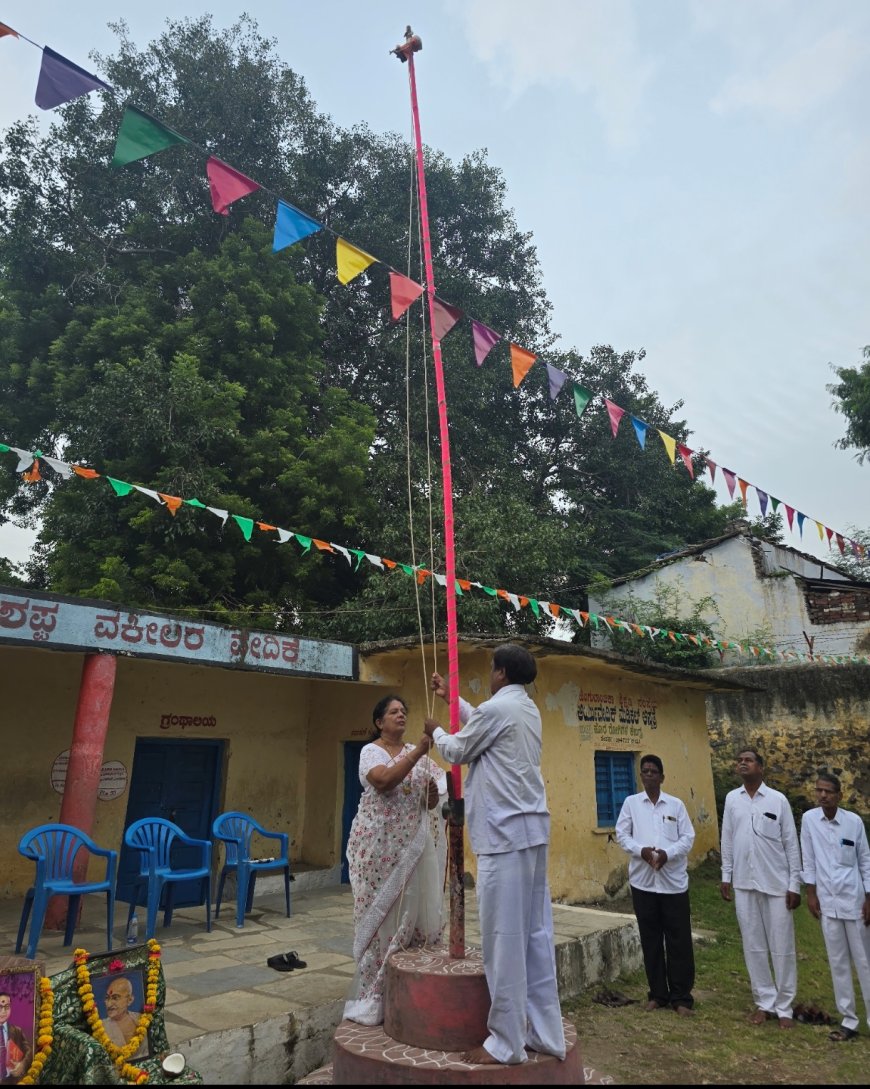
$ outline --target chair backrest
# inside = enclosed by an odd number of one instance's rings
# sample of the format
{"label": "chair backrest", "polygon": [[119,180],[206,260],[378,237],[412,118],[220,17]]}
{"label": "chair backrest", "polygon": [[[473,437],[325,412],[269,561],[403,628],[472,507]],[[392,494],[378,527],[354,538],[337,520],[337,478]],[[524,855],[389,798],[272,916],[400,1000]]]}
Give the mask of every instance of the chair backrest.
{"label": "chair backrest", "polygon": [[21,854],[37,863],[37,872],[45,881],[62,880],[72,880],[75,860],[81,850],[91,851],[98,850],[97,845],[82,831],[76,827],[58,823],[50,823],[32,829],[21,838],[18,849]]}
{"label": "chair backrest", "polygon": [[156,866],[160,868],[169,868],[171,851],[174,840],[179,836],[184,836],[183,829],[164,818],[146,817],[132,823],[125,831],[124,838],[126,845],[139,850],[143,871],[147,871],[149,857],[153,857]]}
{"label": "chair backrest", "polygon": [[226,851],[226,861],[228,865],[236,864],[241,859],[249,859],[251,854],[251,843],[254,832],[261,830],[261,826],[250,815],[237,811],[228,811],[215,818],[212,828],[214,837],[224,842]]}

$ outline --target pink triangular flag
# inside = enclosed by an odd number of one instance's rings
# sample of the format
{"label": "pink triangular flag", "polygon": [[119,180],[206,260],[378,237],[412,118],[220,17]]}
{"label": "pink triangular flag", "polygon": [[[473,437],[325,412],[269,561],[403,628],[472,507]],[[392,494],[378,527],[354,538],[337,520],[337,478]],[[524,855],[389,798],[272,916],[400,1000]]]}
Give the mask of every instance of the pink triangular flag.
{"label": "pink triangular flag", "polygon": [[393,320],[398,320],[410,306],[423,292],[423,287],[401,274],[390,270],[391,309]]}
{"label": "pink triangular flag", "polygon": [[844,539],[840,533],[836,533],[835,535],[838,547],[841,554],[845,554],[845,544]]}
{"label": "pink triangular flag", "polygon": [[693,451],[689,448],[682,444],[677,444],[677,450],[691,478],[694,479],[694,469],[692,459]]}
{"label": "pink triangular flag", "polygon": [[710,472],[711,478],[711,483],[715,483],[715,475],[717,464],[708,458],[706,458],[706,465]]}
{"label": "pink triangular flag", "polygon": [[463,311],[436,298],[434,302],[434,324],[433,333],[435,338],[440,341],[444,338],[463,315]]}
{"label": "pink triangular flag", "polygon": [[723,468],[722,471],[725,477],[730,496],[733,500],[736,480],[737,478],[735,473],[727,469]]}
{"label": "pink triangular flag", "polygon": [[501,335],[479,321],[472,319],[472,336],[476,362],[478,367],[482,365],[486,357],[497,342],[501,339]]}
{"label": "pink triangular flag", "polygon": [[786,512],[789,528],[791,531],[793,528],[793,521],[795,512],[795,508],[791,507],[787,504],[784,504]]}
{"label": "pink triangular flag", "polygon": [[606,398],[604,398],[610,420],[611,428],[613,437],[616,437],[620,422],[626,411]]}
{"label": "pink triangular flag", "polygon": [[206,168],[214,211],[220,214],[229,215],[228,208],[231,203],[261,188],[259,184],[213,156],[207,160]]}
{"label": "pink triangular flag", "polygon": [[826,526],[825,528],[825,532],[827,536],[829,547],[830,545],[833,534],[833,530]]}

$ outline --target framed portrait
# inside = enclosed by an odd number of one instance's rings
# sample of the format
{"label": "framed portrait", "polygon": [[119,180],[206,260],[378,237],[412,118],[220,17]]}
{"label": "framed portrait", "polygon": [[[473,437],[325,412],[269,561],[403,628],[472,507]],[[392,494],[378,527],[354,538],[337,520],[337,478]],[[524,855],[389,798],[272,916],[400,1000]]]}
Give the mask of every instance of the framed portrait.
{"label": "framed portrait", "polygon": [[32,964],[28,966],[3,967],[0,971],[0,1080],[4,1084],[16,1084],[25,1076],[32,1062],[37,1030],[40,995],[39,989],[40,969]]}
{"label": "framed portrait", "polygon": [[[118,1047],[126,1046],[137,1030],[145,1002],[146,986],[146,968],[133,968],[122,966],[118,960],[114,960],[102,970],[93,959],[90,975],[94,1000],[107,1036]],[[151,1056],[149,1036],[146,1032],[138,1049],[129,1059],[134,1062]]]}

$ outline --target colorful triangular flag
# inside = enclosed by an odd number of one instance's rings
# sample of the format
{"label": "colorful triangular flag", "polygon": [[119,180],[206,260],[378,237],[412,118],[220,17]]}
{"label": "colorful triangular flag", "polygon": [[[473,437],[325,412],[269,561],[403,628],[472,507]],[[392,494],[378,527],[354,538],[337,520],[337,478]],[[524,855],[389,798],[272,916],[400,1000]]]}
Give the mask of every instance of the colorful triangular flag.
{"label": "colorful triangular flag", "polygon": [[423,287],[402,274],[391,270],[390,275],[391,309],[393,320],[398,320],[412,304],[424,291]]}
{"label": "colorful triangular flag", "polygon": [[340,237],[336,241],[336,252],[337,274],[339,280],[343,285],[349,282],[378,260]]}
{"label": "colorful triangular flag", "polygon": [[730,470],[723,468],[722,472],[725,478],[730,497],[733,499],[736,481],[737,479],[736,474]]}
{"label": "colorful triangular flag", "polygon": [[761,512],[762,517],[765,517],[768,503],[768,497],[767,493],[763,491],[756,486],[755,488]]}
{"label": "colorful triangular flag", "polygon": [[622,418],[625,413],[624,409],[605,398],[604,398],[610,422],[613,437],[615,438]]}
{"label": "colorful triangular flag", "polygon": [[689,473],[691,479],[694,479],[694,468],[692,458],[694,451],[683,444],[677,444],[676,448],[684,465]]}
{"label": "colorful triangular flag", "polygon": [[497,342],[501,339],[501,335],[479,321],[472,319],[472,336],[476,362],[478,367],[482,365],[486,357]]}
{"label": "colorful triangular flag", "polygon": [[35,104],[45,111],[77,98],[95,89],[113,90],[110,86],[93,74],[88,72],[46,46],[44,46],[41,67],[35,97]]}
{"label": "colorful triangular flag", "polygon": [[675,462],[676,446],[676,440],[660,430],[657,430],[668,454],[671,464],[673,466]]}
{"label": "colorful triangular flag", "polygon": [[709,469],[711,477],[711,483],[715,483],[715,475],[717,464],[708,458],[705,459],[707,468]]}
{"label": "colorful triangular flag", "polygon": [[510,350],[514,386],[518,387],[525,377],[529,370],[536,360],[536,355],[529,351],[511,343]]}
{"label": "colorful triangular flag", "polygon": [[191,141],[135,107],[127,106],[122,118],[111,165],[116,168],[159,152],[177,144],[185,144]]}
{"label": "colorful triangular flag", "polygon": [[436,297],[433,303],[433,336],[440,342],[463,316],[464,312],[460,309],[444,302]]}
{"label": "colorful triangular flag", "polygon": [[631,415],[631,419],[639,444],[643,450],[645,447],[645,442],[648,426],[645,422]]}
{"label": "colorful triangular flag", "polygon": [[577,383],[573,383],[573,394],[576,413],[579,419],[583,414],[589,403],[593,395],[591,392]]}
{"label": "colorful triangular flag", "polygon": [[555,400],[567,380],[568,376],[563,372],[549,364],[546,364],[549,384],[549,392],[551,399]]}
{"label": "colorful triangular flag", "polygon": [[273,241],[273,252],[277,252],[296,243],[321,229],[322,225],[315,220],[283,201],[279,200],[277,205]]}
{"label": "colorful triangular flag", "polygon": [[206,168],[213,208],[216,213],[229,216],[229,205],[262,187],[257,182],[245,176],[231,166],[212,155],[207,161]]}

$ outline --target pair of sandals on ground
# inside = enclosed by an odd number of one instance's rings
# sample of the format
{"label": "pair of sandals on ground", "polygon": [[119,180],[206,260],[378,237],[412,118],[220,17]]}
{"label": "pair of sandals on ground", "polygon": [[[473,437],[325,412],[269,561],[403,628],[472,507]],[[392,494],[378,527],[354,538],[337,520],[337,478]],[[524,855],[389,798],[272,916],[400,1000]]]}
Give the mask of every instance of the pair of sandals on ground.
{"label": "pair of sandals on ground", "polygon": [[[749,1019],[752,1024],[759,1025],[768,1020],[778,1020],[780,1028],[787,1029],[793,1027],[794,1019],[785,1017],[778,1017],[775,1013],[760,1009],[755,1010]],[[859,1034],[857,1030],[849,1029],[842,1025],[828,1034],[828,1039],[834,1042],[843,1042],[856,1039]]]}
{"label": "pair of sandals on ground", "polygon": [[275,955],[267,958],[267,966],[279,971],[284,972],[307,967],[307,963],[299,958],[296,951],[291,951],[286,953]]}

